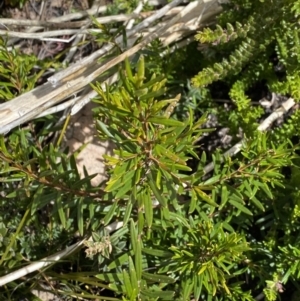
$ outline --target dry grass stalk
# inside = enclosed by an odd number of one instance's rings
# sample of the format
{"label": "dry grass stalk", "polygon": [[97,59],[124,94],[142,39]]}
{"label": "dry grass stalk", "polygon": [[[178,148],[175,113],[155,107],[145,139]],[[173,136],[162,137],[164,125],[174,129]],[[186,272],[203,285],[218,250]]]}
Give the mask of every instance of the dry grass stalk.
{"label": "dry grass stalk", "polygon": [[[53,107],[74,95],[76,97],[78,92],[88,86],[93,81],[101,75],[123,61],[127,57],[131,56],[155,39],[164,37],[164,35],[169,35],[167,42],[165,44],[180,40],[180,38],[186,36],[186,32],[182,30],[171,35],[167,31],[178,23],[180,30],[185,20],[192,20],[193,23],[189,29],[194,31],[201,27],[202,22],[206,22],[215,15],[220,12],[220,7],[217,0],[198,0],[190,3],[182,9],[178,14],[165,24],[152,33],[146,34],[140,43],[130,48],[120,55],[101,65],[96,63],[97,59],[112,50],[113,45],[106,45],[99,50],[75,64],[49,78],[49,82],[30,91],[12,100],[0,105],[0,134],[8,133],[13,128],[31,120],[40,115],[46,110]],[[155,21],[163,17],[168,12],[182,2],[182,0],[175,0],[165,6],[156,13],[143,21],[127,32],[129,38],[147,28]],[[121,45],[123,37],[119,37],[115,40]],[[199,16],[196,18],[192,17]]]}

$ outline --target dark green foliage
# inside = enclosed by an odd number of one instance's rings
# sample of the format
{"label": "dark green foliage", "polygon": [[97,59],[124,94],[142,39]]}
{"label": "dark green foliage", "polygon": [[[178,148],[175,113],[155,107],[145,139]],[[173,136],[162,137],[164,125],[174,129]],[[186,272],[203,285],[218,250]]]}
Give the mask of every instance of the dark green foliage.
{"label": "dark green foliage", "polygon": [[[257,82],[266,82],[270,91],[277,93],[289,95],[299,100],[299,33],[298,24],[299,16],[297,12],[298,1],[269,1],[232,1],[224,7],[224,11],[219,18],[219,22],[214,30],[206,29],[196,35],[196,39],[202,43],[201,47],[211,63],[192,79],[195,86],[202,87],[219,80],[225,80],[229,85],[229,97],[237,107],[239,114],[235,111],[230,113],[229,122],[226,126],[234,128],[241,124],[244,131],[249,134],[253,134],[253,126],[264,111],[251,105],[247,92],[254,88]],[[220,121],[223,122],[222,115]]]}
{"label": "dark green foliage", "polygon": [[[70,245],[75,239],[91,236],[91,240],[85,241],[85,252],[80,252],[41,273],[37,272],[7,284],[0,292],[8,301],[18,295],[23,296],[40,283],[55,283],[61,294],[88,299],[111,300],[178,300],[255,301],[261,297],[267,300],[295,300],[299,294],[300,261],[299,126],[299,113],[294,109],[282,126],[269,133],[257,132],[257,126],[266,113],[260,106],[252,103],[263,96],[257,87],[265,86],[268,91],[299,99],[299,46],[298,27],[300,8],[300,1],[257,1],[233,0],[225,6],[216,26],[197,34],[196,38],[203,44],[201,53],[192,45],[172,55],[160,56],[163,48],[159,41],[155,41],[133,59],[131,65],[128,60],[119,68],[119,82],[103,90],[98,82],[92,86],[98,93],[95,120],[99,139],[112,141],[115,145],[114,155],[105,157],[109,178],[103,187],[91,187],[90,176],[80,179],[73,156],[69,156],[47,141],[45,135],[49,133],[53,119],[46,120],[38,134],[31,129],[19,129],[0,139],[1,178],[0,215],[0,276]],[[209,154],[199,147],[203,137],[215,130],[204,128],[208,113],[217,114],[219,123],[235,135],[241,128],[244,135],[242,152],[234,157],[223,158],[219,150]],[[32,64],[20,75],[22,82],[20,93],[27,89]],[[230,111],[213,101],[216,94],[232,101]],[[110,233],[105,227],[121,221],[123,226]],[[204,168],[211,158],[214,164],[213,172],[207,175]],[[193,86],[189,85],[188,77],[202,69],[192,80]],[[108,32],[98,39],[102,42],[109,39]],[[6,67],[4,74],[19,75]],[[135,6],[133,2],[128,2],[125,10]],[[19,53],[6,53],[3,47],[3,57]],[[7,85],[10,93],[16,93],[14,89]],[[213,91],[217,87],[224,87],[219,91]],[[190,161],[197,162],[191,167]]]}
{"label": "dark green foliage", "polygon": [[[248,273],[255,278],[262,272],[252,268],[258,248],[250,234],[251,225],[260,217],[262,213],[271,209],[270,200],[275,198],[274,192],[282,187],[281,167],[292,165],[293,149],[289,144],[269,146],[264,134],[244,145],[243,158],[229,160],[222,166],[218,157],[214,157],[215,167],[214,176],[206,181],[200,180],[203,174],[201,165],[206,163],[204,153],[197,172],[186,174],[190,169],[184,167],[186,161],[191,155],[198,156],[184,138],[185,128],[189,123],[192,137],[197,137],[197,126],[191,127],[191,110],[185,125],[175,120],[168,119],[170,115],[168,109],[158,118],[151,115],[158,113],[154,108],[162,108],[170,102],[172,110],[178,99],[157,102],[151,96],[164,94],[162,81],[153,76],[148,83],[142,84],[143,73],[142,69],[143,63],[142,58],[139,62],[137,75],[133,76],[128,63],[125,68],[127,77],[121,75],[122,86],[110,93],[97,88],[102,100],[97,112],[101,118],[97,120],[102,139],[112,139],[119,150],[115,152],[118,157],[107,157],[108,164],[115,168],[105,190],[114,194],[116,200],[129,199],[123,216],[126,224],[130,213],[136,224],[130,223],[131,243],[132,251],[128,255],[119,257],[118,266],[110,264],[115,272],[102,277],[113,277],[122,286],[112,285],[113,289],[134,299],[139,295],[142,300],[147,300],[151,297],[160,296],[162,301],[175,297],[179,300],[188,300],[190,296],[226,300],[226,295],[231,294],[230,300],[254,300],[248,290],[241,290],[239,279],[241,274]],[[128,275],[120,267],[133,271],[131,277],[143,283],[137,291],[133,291],[134,282],[126,283]],[[169,283],[163,285],[164,290],[159,292],[156,286],[149,286],[150,279]],[[163,260],[148,259],[142,255],[161,256]],[[154,269],[157,273],[143,274],[148,269]],[[270,286],[268,292],[278,293]],[[166,279],[160,274],[173,276]],[[187,214],[193,214],[194,217],[187,218]],[[159,206],[152,208],[156,201]],[[162,247],[167,242],[168,248]],[[131,268],[132,262],[137,266]],[[177,199],[184,192],[183,196]]]}
{"label": "dark green foliage", "polygon": [[11,51],[7,51],[5,41],[0,37],[0,79],[1,83],[0,98],[0,102],[12,99],[18,95],[32,89],[38,78],[38,74],[34,75],[32,71],[37,60],[34,56],[29,56],[20,54],[20,52],[14,49]]}
{"label": "dark green foliage", "polygon": [[23,54],[20,50],[12,48],[12,50],[8,51],[5,40],[0,36],[0,82],[1,86],[0,93],[0,103],[10,100],[17,96],[33,89],[38,81],[42,76],[46,68],[54,65],[57,63],[44,61],[44,62],[39,61],[34,55],[29,55]]}
{"label": "dark green foliage", "polygon": [[[203,52],[211,63],[192,80],[195,85],[201,88],[215,81],[225,81],[229,89],[229,96],[235,108],[229,112],[217,106],[215,112],[221,125],[231,128],[232,133],[236,133],[238,128],[242,128],[247,137],[257,137],[254,139],[263,139],[257,132],[258,120],[264,115],[262,108],[252,105],[251,101],[257,101],[265,95],[256,95],[254,99],[249,97],[256,88],[258,83],[265,82],[269,91],[293,97],[295,101],[299,101],[299,46],[298,40],[299,30],[299,1],[236,1],[226,4],[224,12],[219,18],[219,22],[214,30],[206,29],[195,37],[201,42],[212,44],[202,46]],[[295,254],[300,247],[298,236],[298,194],[299,178],[295,176],[298,172],[298,167],[294,166],[290,171],[286,168],[282,170],[281,187],[276,188],[273,195],[266,198],[266,203],[261,201],[265,198],[259,193],[259,197],[248,197],[253,201],[259,200],[256,206],[260,207],[259,203],[263,204],[265,212],[262,216],[251,209],[253,216],[248,222],[244,220],[243,224],[237,223],[246,231],[248,239],[252,240],[253,259],[256,258],[248,271],[253,281],[258,277],[262,286],[266,282],[264,292],[266,300],[277,300],[278,294],[282,294],[284,290],[281,283],[286,284],[288,280],[297,281],[298,277],[295,272],[298,268],[299,261]],[[283,145],[289,138],[298,142],[298,112],[293,110],[293,115],[279,128],[274,129],[265,142],[268,150],[273,145]],[[297,160],[283,165],[298,165]],[[243,151],[244,157],[253,151]],[[299,294],[299,288],[297,288],[295,294]],[[274,201],[268,204],[271,197]],[[270,164],[275,164],[271,158]],[[255,233],[252,239],[250,233]],[[254,263],[258,259],[259,264]]]}

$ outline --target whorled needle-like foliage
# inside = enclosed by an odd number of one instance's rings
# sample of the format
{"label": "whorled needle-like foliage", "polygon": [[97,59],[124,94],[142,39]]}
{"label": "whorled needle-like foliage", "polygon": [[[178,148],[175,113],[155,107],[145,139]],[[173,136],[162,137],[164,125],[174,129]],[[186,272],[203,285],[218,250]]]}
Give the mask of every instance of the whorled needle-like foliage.
{"label": "whorled needle-like foliage", "polygon": [[164,76],[157,76],[153,75],[149,81],[144,83],[144,58],[140,57],[137,74],[133,77],[127,60],[126,65],[126,75],[122,70],[120,74],[123,85],[110,94],[108,86],[106,92],[96,87],[101,99],[97,101],[100,105],[97,110],[99,118],[97,118],[97,127],[102,139],[111,139],[117,147],[114,157],[106,156],[107,163],[111,168],[111,177],[105,189],[107,192],[118,191],[114,198],[121,199],[128,195],[133,193],[133,199],[136,199],[139,192],[143,191],[148,195],[154,194],[161,206],[165,207],[167,202],[162,193],[162,189],[168,182],[175,190],[175,184],[182,186],[185,182],[182,178],[182,172],[190,172],[191,168],[186,164],[190,156],[197,157],[194,144],[202,133],[210,131],[201,129],[205,119],[201,119],[194,124],[192,110],[188,119],[183,122],[170,118],[175,107],[180,98],[180,94],[173,99],[156,100],[166,92]]}
{"label": "whorled needle-like foliage", "polygon": [[[203,180],[203,168],[206,163],[206,154],[197,150],[195,144],[203,133],[209,131],[200,128],[205,120],[205,115],[195,122],[191,109],[185,121],[180,121],[172,118],[172,113],[181,95],[171,99],[165,99],[164,77],[152,75],[148,80],[145,79],[144,58],[140,57],[137,66],[137,71],[134,75],[127,60],[120,74],[120,84],[113,88],[107,87],[105,92],[98,84],[94,86],[100,97],[96,101],[99,105],[96,109],[96,124],[100,138],[113,141],[116,147],[113,156],[105,156],[110,177],[104,189],[113,201],[111,208],[103,221],[106,225],[117,216],[122,219],[130,241],[127,251],[108,261],[106,266],[102,267],[103,274],[98,274],[97,278],[110,281],[110,288],[128,300],[189,300],[193,296],[197,301],[200,297],[222,300],[253,300],[249,291],[243,291],[238,281],[239,275],[251,270],[251,256],[252,248],[242,223],[243,219],[249,222],[254,216],[269,208],[269,200],[274,197],[273,190],[277,187],[281,187],[282,176],[280,172],[282,166],[291,164],[293,149],[289,144],[276,147],[268,148],[265,134],[245,144],[242,159],[228,159],[222,165],[218,154],[213,156],[215,167],[213,178]],[[186,162],[193,157],[199,159],[199,167],[195,170],[191,169]]]}
{"label": "whorled needle-like foliage", "polygon": [[[288,95],[298,100],[300,95],[299,90],[299,60],[300,56],[299,31],[299,1],[282,0],[278,1],[269,0],[259,1],[251,1],[233,0],[224,5],[224,11],[218,19],[218,23],[213,29],[207,28],[197,33],[196,38],[201,44],[200,48],[215,57],[208,66],[204,68],[191,80],[195,87],[205,87],[214,82],[224,80],[229,87],[229,95],[232,101],[239,109],[243,106],[244,110],[238,114],[234,111],[229,113],[229,127],[237,127],[242,124],[243,130],[249,135],[253,135],[253,125],[264,114],[261,109],[251,105],[247,93],[255,89],[255,84],[265,82],[271,92]],[[227,121],[228,112],[223,112]]]}

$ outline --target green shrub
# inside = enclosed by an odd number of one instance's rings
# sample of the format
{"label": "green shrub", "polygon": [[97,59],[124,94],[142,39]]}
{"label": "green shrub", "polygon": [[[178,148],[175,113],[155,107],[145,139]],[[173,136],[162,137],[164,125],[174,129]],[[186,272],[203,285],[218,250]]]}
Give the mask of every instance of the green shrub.
{"label": "green shrub", "polygon": [[[260,106],[253,107],[251,95],[257,84],[265,83],[269,91],[298,99],[299,47],[297,25],[300,4],[296,1],[247,1],[233,0],[225,8],[214,29],[205,29],[195,37],[206,46],[202,54],[193,46],[163,60],[157,55],[161,49],[160,42],[154,42],[138,59],[135,71],[127,59],[120,69],[118,83],[103,90],[98,82],[92,86],[98,93],[95,120],[99,139],[112,141],[115,146],[114,155],[105,157],[109,178],[103,186],[91,187],[90,176],[80,179],[74,158],[47,141],[54,122],[53,116],[42,119],[42,129],[16,129],[0,140],[1,176],[0,229],[0,275],[2,276],[33,261],[54,253],[80,239],[93,237],[85,242],[85,254],[78,252],[47,269],[10,282],[0,289],[7,301],[30,293],[31,289],[46,283],[67,297],[96,298],[103,300],[261,300],[290,300],[299,294],[300,247],[299,242],[299,181],[298,112],[281,127],[267,134],[256,129],[265,112]],[[207,115],[212,112],[217,115],[220,126],[228,127],[233,137],[241,127],[245,135],[242,151],[234,157],[222,157],[220,150],[210,153],[203,150],[201,138],[215,130],[205,128]],[[235,104],[229,112],[213,101],[215,85],[227,87],[228,91],[220,91]],[[200,73],[192,78],[193,87],[188,86],[185,72],[194,72],[196,60],[199,64]],[[106,227],[115,222],[123,222],[122,226],[111,233]],[[206,174],[205,169],[211,158],[214,164],[213,172]]]}

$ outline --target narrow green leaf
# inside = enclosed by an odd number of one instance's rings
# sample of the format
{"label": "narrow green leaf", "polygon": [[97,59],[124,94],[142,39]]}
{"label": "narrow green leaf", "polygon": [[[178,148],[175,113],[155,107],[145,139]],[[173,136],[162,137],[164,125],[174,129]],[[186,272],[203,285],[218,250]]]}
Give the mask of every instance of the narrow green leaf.
{"label": "narrow green leaf", "polygon": [[6,147],[4,136],[1,135],[0,138],[0,147],[1,151],[6,157],[10,158],[11,156],[11,155],[8,151]]}
{"label": "narrow green leaf", "polygon": [[184,280],[182,283],[183,290],[182,294],[183,300],[190,300],[190,296],[192,292],[194,284],[193,280],[190,278],[194,278],[192,277],[188,277],[188,279]]}
{"label": "narrow green leaf", "polygon": [[130,116],[128,117],[133,117],[133,115],[131,111],[126,109],[123,106],[122,108],[112,104],[106,104],[106,107],[111,110],[115,112],[120,116],[126,116],[124,117]]}
{"label": "narrow green leaf", "polygon": [[96,121],[97,129],[99,130],[108,137],[110,138],[114,138],[114,137],[109,131],[107,128],[107,127],[103,122],[98,119]]}
{"label": "narrow green leaf", "polygon": [[149,92],[146,94],[139,97],[140,101],[143,101],[148,100],[148,101],[154,98],[156,98],[164,94],[165,94],[166,90],[166,88],[162,88],[162,89],[155,91]]}
{"label": "narrow green leaf", "polygon": [[56,203],[56,208],[58,212],[59,216],[61,222],[63,227],[66,228],[66,218],[62,203],[62,197],[63,196],[59,195],[56,200],[55,205]]}
{"label": "narrow green leaf", "polygon": [[256,188],[255,192],[251,187],[249,183],[249,181],[253,180],[251,179],[247,180],[245,180],[243,181],[243,185],[244,185],[248,193],[248,197],[251,199],[255,194],[257,190]]}
{"label": "narrow green leaf", "polygon": [[107,282],[112,282],[116,281],[116,280],[120,282],[122,281],[123,273],[103,273],[95,275],[96,278]]}
{"label": "narrow green leaf", "polygon": [[184,123],[181,122],[177,120],[173,119],[169,119],[165,117],[160,116],[156,116],[154,117],[150,117],[148,120],[148,121],[153,123],[156,124],[169,126],[173,126],[177,127],[184,126]]}
{"label": "narrow green leaf", "polygon": [[[17,195],[17,191],[15,190],[10,193],[6,195],[7,200],[8,199],[11,198],[15,198]],[[36,203],[35,206],[39,204],[37,203]],[[35,213],[36,209],[36,207],[34,210]]]}
{"label": "narrow green leaf", "polygon": [[163,217],[165,220],[170,220],[170,212],[168,208],[167,207],[163,207],[161,210]]}
{"label": "narrow green leaf", "polygon": [[175,163],[171,162],[173,163],[167,163],[163,162],[172,169],[187,171],[189,171],[189,172],[193,170],[188,166]]}
{"label": "narrow green leaf", "polygon": [[102,221],[104,225],[104,226],[108,225],[112,218],[116,210],[117,204],[119,202],[115,201],[112,205],[108,212],[105,216]]}
{"label": "narrow green leaf", "polygon": [[158,189],[161,189],[161,181],[162,173],[159,167],[157,168],[156,181],[156,185]]}
{"label": "narrow green leaf", "polygon": [[173,161],[182,165],[186,165],[186,162],[183,160],[178,156],[174,153],[162,146],[163,145],[157,144],[155,148],[156,148],[159,154],[162,154],[167,157]]}
{"label": "narrow green leaf", "polygon": [[138,282],[140,282],[142,277],[142,244],[140,236],[137,241],[135,256],[135,263],[136,275]]}
{"label": "narrow green leaf", "polygon": [[172,278],[164,275],[157,274],[153,274],[145,272],[142,272],[142,277],[147,280],[150,281],[160,283],[174,283],[175,281],[176,280]]}
{"label": "narrow green leaf", "polygon": [[[22,148],[25,149],[29,146],[28,145],[27,139],[25,135],[26,132],[23,130],[19,132],[20,134],[20,140]],[[27,156],[27,154],[23,154],[26,156],[26,162],[29,158]]]}
{"label": "narrow green leaf", "polygon": [[283,174],[282,176],[278,171],[267,170],[269,171],[267,171],[264,173],[264,177],[269,178],[283,178]]}
{"label": "narrow green leaf", "polygon": [[140,182],[141,176],[141,172],[142,174],[143,169],[139,167],[140,168],[137,168],[135,173],[134,180],[135,185],[136,185]]}
{"label": "narrow green leaf", "polygon": [[24,163],[23,164],[23,168],[27,167],[29,165],[35,164],[37,162],[37,158],[33,158],[28,160]]}
{"label": "narrow green leaf", "polygon": [[130,278],[126,270],[123,270],[123,282],[125,287],[125,291],[124,293],[129,297],[133,296],[132,295],[132,287],[131,283]]}
{"label": "narrow green leaf", "polygon": [[193,213],[196,208],[197,202],[197,198],[196,194],[194,190],[192,190],[191,193],[192,194],[191,197],[189,208],[189,214]]}
{"label": "narrow green leaf", "polygon": [[[129,82],[129,80],[125,74],[124,73],[122,69],[119,73],[120,78],[123,84],[123,86],[128,93],[132,96],[133,96],[133,90],[134,90],[133,86],[133,82],[134,82],[136,82],[134,79],[132,83],[130,80]],[[109,91],[109,89],[105,90],[108,91]]]}
{"label": "narrow green leaf", "polygon": [[124,215],[123,222],[124,226],[127,224],[129,219],[131,215],[132,209],[133,206],[131,201],[130,200],[127,204],[126,209]]}
{"label": "narrow green leaf", "polygon": [[158,76],[157,77],[154,73],[151,78],[148,82],[144,83],[139,87],[142,88],[147,88],[152,87],[152,89],[155,84],[160,84],[161,87],[164,86],[167,80],[168,79],[166,79],[164,74],[162,74]]}
{"label": "narrow green leaf", "polygon": [[136,301],[137,299],[138,294],[139,296],[140,290],[137,286],[137,288],[133,288],[133,292],[131,297],[130,300],[131,301]]}
{"label": "narrow green leaf", "polygon": [[84,220],[83,219],[83,198],[79,198],[77,202],[77,219],[78,229],[81,236],[83,236],[84,232],[83,227]]}
{"label": "narrow green leaf", "polygon": [[[117,282],[111,282],[113,283],[109,283],[109,286],[108,284],[110,290],[120,293],[120,294],[124,292],[125,291],[125,287],[116,283]],[[105,299],[104,299],[105,301],[107,300]],[[120,301],[119,298],[118,301]]]}
{"label": "narrow green leaf", "polygon": [[[38,207],[42,200],[44,195],[43,192],[44,187],[43,185],[39,185],[39,186],[36,192],[35,192],[31,206],[31,211],[32,217],[36,211],[37,209],[38,211]],[[16,193],[16,191],[13,192]]]}
{"label": "narrow green leaf", "polygon": [[205,201],[209,204],[216,207],[218,206],[213,200],[213,199],[209,197],[209,196],[196,186],[193,187],[193,188],[199,197]]}
{"label": "narrow green leaf", "polygon": [[139,89],[134,91],[134,95],[137,97],[141,97],[148,94],[148,89],[146,88],[142,89]]}
{"label": "narrow green leaf", "polygon": [[143,248],[142,251],[143,253],[154,256],[166,258],[171,258],[173,254],[174,253],[172,253],[168,251],[155,249]]}
{"label": "narrow green leaf", "polygon": [[[42,196],[39,200],[34,206],[35,208],[35,206],[37,207],[33,210],[39,210],[43,208],[45,206],[49,204],[54,200],[57,199],[57,195],[60,193],[56,191],[48,194],[44,194],[40,195]],[[13,197],[17,196],[16,195],[16,191],[14,191],[11,195]],[[11,196],[9,195],[7,195],[6,198],[8,198]],[[43,185],[39,185],[42,186],[43,188]]]}
{"label": "narrow green leaf", "polygon": [[137,247],[137,233],[134,221],[133,220],[132,218],[130,221],[130,236],[131,240],[132,248],[134,252],[135,253],[136,253]]}
{"label": "narrow green leaf", "polygon": [[174,291],[153,291],[148,289],[146,290],[142,290],[141,293],[143,296],[153,298],[159,298],[163,300],[173,300],[175,293]]}
{"label": "narrow green leaf", "polygon": [[155,115],[159,112],[166,106],[175,101],[177,99],[173,98],[175,99],[162,100],[157,102],[152,106],[151,111],[152,114]]}
{"label": "narrow green leaf", "polygon": [[122,100],[123,106],[123,108],[128,110],[132,111],[132,108],[131,97],[124,87],[120,87],[120,92]]}
{"label": "narrow green leaf", "polygon": [[[201,293],[202,289],[202,285],[207,283],[209,277],[204,277],[204,275],[203,273],[200,275],[195,274],[193,278],[194,278],[194,296],[196,300],[199,300]],[[209,287],[208,290],[209,292]],[[208,288],[208,285],[207,286]]]}
{"label": "narrow green leaf", "polygon": [[141,208],[138,208],[138,220],[137,225],[138,231],[138,235],[141,235],[143,233],[144,225],[144,220],[145,220],[143,211],[144,207],[143,204]]}
{"label": "narrow green leaf", "polygon": [[116,178],[111,179],[107,184],[106,188],[105,186],[105,191],[109,192],[114,191],[123,186],[127,183],[131,183],[135,173],[135,170],[129,170],[126,174],[125,172]]}
{"label": "narrow green leaf", "polygon": [[203,151],[201,155],[201,162],[204,166],[205,165],[207,161],[207,157],[205,152]]}
{"label": "narrow green leaf", "polygon": [[131,178],[126,179],[125,183],[124,184],[120,189],[119,187],[117,194],[115,195],[115,199],[118,199],[124,197],[128,191],[130,191],[134,185],[134,179],[133,177]]}
{"label": "narrow green leaf", "polygon": [[226,185],[228,191],[229,197],[230,199],[235,200],[235,201],[243,204],[244,203],[243,201],[243,197],[241,193],[236,189],[229,185]]}
{"label": "narrow green leaf", "polygon": [[258,181],[254,181],[254,183],[252,184],[256,185],[262,189],[267,196],[271,199],[273,199],[273,195],[268,186],[267,183],[262,183]]}
{"label": "narrow green leaf", "polygon": [[138,289],[139,285],[138,287],[138,280],[136,272],[132,258],[129,256],[128,260],[129,264],[129,273],[131,281],[132,288],[134,289]]}
{"label": "narrow green leaf", "polygon": [[126,76],[128,77],[129,81],[133,82],[134,81],[132,72],[129,61],[128,57],[126,57],[125,61],[124,59],[125,66]]}
{"label": "narrow green leaf", "polygon": [[179,95],[176,95],[175,100],[171,103],[169,105],[166,109],[164,113],[164,116],[168,118],[171,116],[175,109],[179,100],[180,100],[181,94],[177,94]]}
{"label": "narrow green leaf", "polygon": [[130,253],[126,253],[120,256],[115,260],[111,262],[108,266],[108,269],[111,270],[118,268],[123,265],[127,264],[128,262],[129,255],[132,255],[132,252],[128,252]]}
{"label": "narrow green leaf", "polygon": [[228,191],[226,185],[222,185],[221,190],[221,204],[219,209],[221,210],[226,204],[228,200]]}
{"label": "narrow green leaf", "polygon": [[214,176],[210,178],[203,183],[203,185],[209,185],[217,183],[220,179],[221,177],[221,175],[218,175]]}
{"label": "narrow green leaf", "polygon": [[241,204],[241,203],[231,199],[230,201],[229,199],[229,203],[233,204],[232,205],[246,214],[253,216],[251,215],[253,215],[251,211]]}
{"label": "narrow green leaf", "polygon": [[250,199],[251,201],[256,207],[262,211],[265,211],[263,204],[254,196]]}
{"label": "narrow green leaf", "polygon": [[150,228],[152,227],[153,217],[153,206],[152,201],[150,196],[150,192],[149,189],[146,189],[144,193],[144,197],[143,199],[144,203],[145,217],[148,228]]}
{"label": "narrow green leaf", "polygon": [[170,218],[173,220],[175,220],[183,225],[189,229],[190,227],[189,222],[185,217],[178,213],[174,212],[170,212],[169,215],[170,213]]}
{"label": "narrow green leaf", "polygon": [[225,229],[229,232],[233,232],[231,233],[235,232],[235,231],[231,225],[226,222],[223,222],[222,224],[224,228]]}
{"label": "narrow green leaf", "polygon": [[159,203],[163,206],[167,206],[167,201],[160,191],[157,189],[156,184],[155,184],[152,176],[150,172],[147,176],[149,181],[149,185],[154,195]]}
{"label": "narrow green leaf", "polygon": [[140,85],[141,85],[144,79],[145,75],[145,62],[144,57],[145,56],[141,55],[137,64],[137,79],[140,83]]}
{"label": "narrow green leaf", "polygon": [[200,275],[204,272],[205,272],[208,267],[208,265],[204,264],[202,264],[202,265],[199,271],[198,270],[198,275]]}

